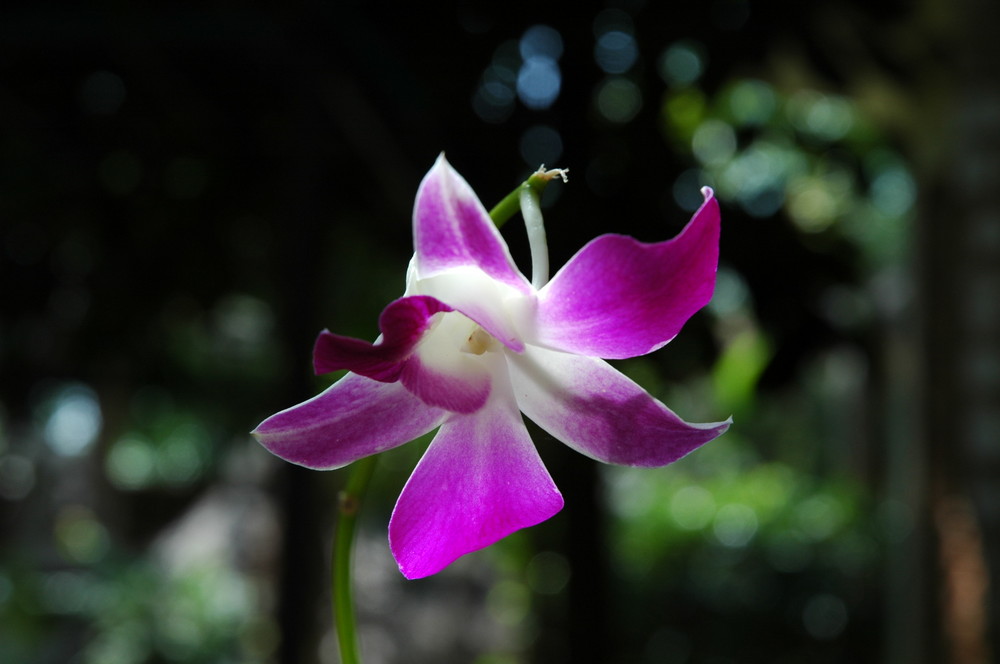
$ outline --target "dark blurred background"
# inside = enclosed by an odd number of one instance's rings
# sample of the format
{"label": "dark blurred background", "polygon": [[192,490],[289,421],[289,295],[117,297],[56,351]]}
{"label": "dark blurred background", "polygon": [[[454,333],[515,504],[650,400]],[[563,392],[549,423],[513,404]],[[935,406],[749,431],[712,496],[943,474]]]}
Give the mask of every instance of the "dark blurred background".
{"label": "dark blurred background", "polygon": [[[313,395],[330,381],[310,375],[311,344],[321,328],[372,338],[380,309],[402,293],[416,185],[442,150],[490,207],[540,164],[570,168],[570,182],[547,190],[547,226],[554,266],[600,232],[622,232],[650,242],[674,236],[711,184],[723,203],[723,232],[717,296],[665,350],[618,365],[689,421],[736,419],[730,433],[665,470],[604,468],[532,430],[567,504],[562,514],[416,583],[403,580],[389,555],[385,531],[392,505],[426,440],[383,455],[358,541],[357,602],[367,663],[980,663],[1000,654],[996,573],[1000,563],[1000,7],[993,0],[620,2],[605,3],[151,3],[31,4],[0,9],[0,661],[16,663],[336,663],[327,592],[333,506],[344,472],[308,472],[270,457],[247,434],[263,417]],[[526,254],[519,222],[503,229],[517,258]]]}

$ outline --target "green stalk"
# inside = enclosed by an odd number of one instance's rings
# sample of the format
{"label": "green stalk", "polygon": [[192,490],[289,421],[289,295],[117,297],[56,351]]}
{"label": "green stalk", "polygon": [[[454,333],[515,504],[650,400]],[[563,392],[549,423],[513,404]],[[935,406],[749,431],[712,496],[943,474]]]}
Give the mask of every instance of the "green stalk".
{"label": "green stalk", "polygon": [[357,460],[352,466],[346,487],[339,493],[338,506],[339,516],[333,548],[332,575],[332,591],[334,622],[338,638],[342,664],[357,664],[361,662],[352,594],[351,579],[351,569],[352,547],[361,502],[374,471],[377,454]]}
{"label": "green stalk", "polygon": [[521,192],[525,189],[533,189],[539,198],[549,182],[557,177],[566,182],[568,169],[557,169],[545,170],[543,165],[539,170],[534,173],[525,181],[503,199],[489,211],[489,215],[496,226],[500,228],[508,220],[521,209]]}

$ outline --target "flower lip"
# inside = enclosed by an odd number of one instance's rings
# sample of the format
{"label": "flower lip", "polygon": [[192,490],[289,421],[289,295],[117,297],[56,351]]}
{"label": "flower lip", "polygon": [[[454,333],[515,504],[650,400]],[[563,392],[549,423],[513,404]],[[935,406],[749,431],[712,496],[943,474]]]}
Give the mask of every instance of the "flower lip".
{"label": "flower lip", "polygon": [[[461,413],[472,413],[483,406],[491,391],[491,371],[483,362],[482,353],[467,352],[473,338],[482,339],[476,333],[482,330],[475,322],[457,311],[437,314],[407,360],[400,375],[400,380],[406,388],[430,405]],[[481,341],[484,351],[491,338],[486,334],[486,339]]]}
{"label": "flower lip", "polygon": [[425,295],[412,295],[395,300],[383,311],[379,323],[382,334],[376,344],[323,331],[315,343],[314,365],[318,374],[343,369],[382,382],[399,382],[428,405],[460,413],[474,412],[483,406],[491,390],[490,374],[476,353],[462,352],[474,338],[484,351],[488,349],[491,337],[480,329],[472,320],[436,299]]}
{"label": "flower lip", "polygon": [[361,340],[334,334],[325,330],[317,338],[314,349],[314,370],[318,374],[345,369],[381,382],[393,382],[398,380],[404,364],[431,325],[434,318],[453,309],[435,298],[424,296],[411,296],[398,299],[388,305],[380,316],[379,325],[382,335],[375,344]]}

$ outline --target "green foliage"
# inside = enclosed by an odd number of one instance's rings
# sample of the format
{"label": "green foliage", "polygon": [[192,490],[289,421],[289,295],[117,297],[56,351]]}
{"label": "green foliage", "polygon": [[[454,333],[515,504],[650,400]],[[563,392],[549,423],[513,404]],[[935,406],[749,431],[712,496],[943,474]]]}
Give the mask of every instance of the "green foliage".
{"label": "green foliage", "polygon": [[799,232],[805,235],[835,233],[861,248],[871,271],[903,257],[908,246],[908,223],[916,198],[914,179],[905,163],[852,100],[844,96],[805,88],[785,92],[762,80],[741,77],[730,82],[711,97],[694,85],[681,85],[667,91],[661,109],[665,134],[675,149],[691,154],[698,166],[682,178],[683,183],[699,181],[713,185],[721,199],[737,204],[751,217],[767,218],[783,210]]}
{"label": "green foliage", "polygon": [[[15,662],[77,661],[87,664],[140,664],[151,661],[196,664],[268,661],[278,639],[275,626],[260,609],[261,603],[253,583],[222,562],[208,562],[181,569],[172,569],[157,561],[115,554],[96,565],[43,571],[22,561],[5,560],[4,592],[0,612],[5,629],[0,639],[0,660]],[[51,638],[54,631],[83,632],[83,648],[77,659],[70,659],[65,649],[75,647],[72,642]]]}

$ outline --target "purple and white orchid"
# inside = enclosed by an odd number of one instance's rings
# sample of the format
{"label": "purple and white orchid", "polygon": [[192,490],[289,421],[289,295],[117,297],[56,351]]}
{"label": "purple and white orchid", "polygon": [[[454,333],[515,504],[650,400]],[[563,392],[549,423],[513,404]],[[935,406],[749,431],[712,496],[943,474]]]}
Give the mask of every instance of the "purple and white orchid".
{"label": "purple and white orchid", "polygon": [[622,235],[604,235],[589,242],[548,282],[547,253],[537,207],[521,196],[532,245],[533,279],[530,283],[515,266],[504,240],[470,186],[441,156],[419,186],[413,217],[415,253],[408,270],[405,294],[387,306],[379,320],[381,335],[375,344],[322,331],[314,348],[316,373],[345,369],[351,372],[316,397],[267,418],[253,433],[266,448],[285,460],[314,469],[333,469],[395,447],[440,427],[398,498],[389,526],[390,547],[404,576],[412,579],[434,574],[458,558],[555,515],[564,502],[529,437],[521,413],[571,448],[604,463],[649,467],[667,465],[726,431],[730,423],[689,424],[603,360],[635,357],[663,347],[712,296],[717,268],[720,225],[719,210],[710,188],[704,189],[705,201],[679,236],[650,245]]}

